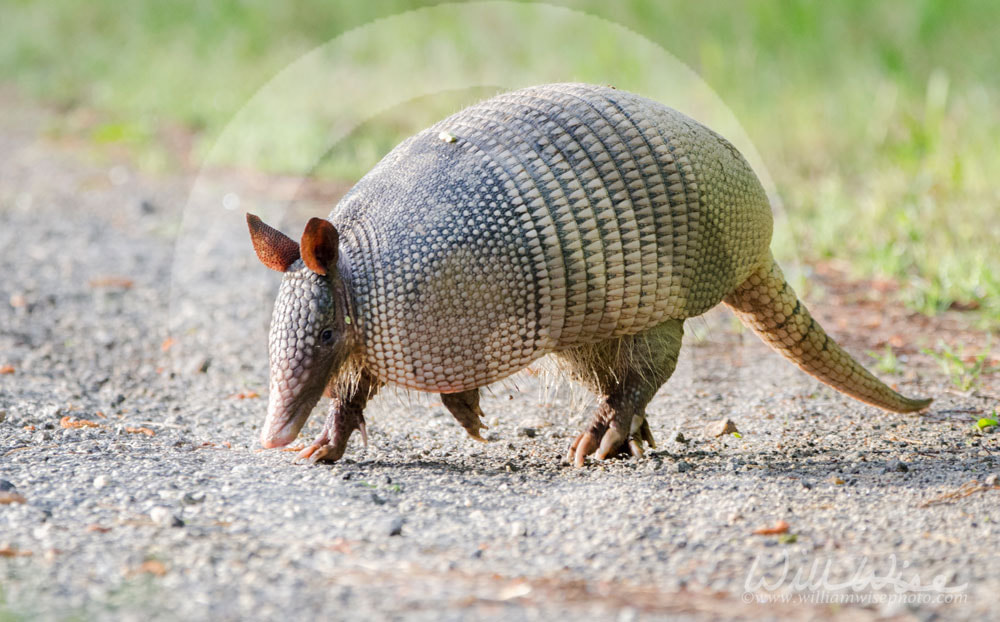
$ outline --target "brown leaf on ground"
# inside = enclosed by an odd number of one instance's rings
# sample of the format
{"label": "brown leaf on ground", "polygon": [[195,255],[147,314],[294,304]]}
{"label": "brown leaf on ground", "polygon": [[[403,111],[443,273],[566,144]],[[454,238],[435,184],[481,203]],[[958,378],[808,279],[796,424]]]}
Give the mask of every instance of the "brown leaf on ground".
{"label": "brown leaf on ground", "polygon": [[101,427],[99,423],[87,420],[79,420],[67,415],[61,418],[60,425],[63,428],[71,429],[88,428],[94,428]]}
{"label": "brown leaf on ground", "polygon": [[15,373],[15,369],[13,365],[4,365],[0,367],[0,375],[12,374]]}
{"label": "brown leaf on ground", "polygon": [[138,568],[134,570],[132,574],[149,574],[161,577],[167,573],[167,569],[165,564],[158,560],[147,560],[141,564]]}
{"label": "brown leaf on ground", "polygon": [[981,303],[975,300],[961,301],[956,300],[950,304],[949,309],[955,311],[964,312],[975,311],[981,309]]}
{"label": "brown leaf on ground", "polygon": [[785,520],[780,520],[773,525],[759,528],[752,533],[755,535],[778,535],[787,533],[791,527]]}
{"label": "brown leaf on ground", "polygon": [[134,281],[126,277],[114,276],[97,277],[89,281],[89,285],[93,288],[112,288],[129,289],[134,285]]}
{"label": "brown leaf on ground", "polygon": [[177,342],[173,337],[167,337],[161,344],[161,351],[166,352]]}
{"label": "brown leaf on ground", "polygon": [[351,542],[343,538],[338,538],[325,547],[329,550],[345,554],[351,554]]}
{"label": "brown leaf on ground", "polygon": [[151,437],[155,436],[155,432],[149,428],[143,427],[126,427],[125,430],[127,433],[136,434],[143,434]]}
{"label": "brown leaf on ground", "polygon": [[26,498],[18,493],[7,491],[0,491],[0,505],[21,504],[26,503]]}
{"label": "brown leaf on ground", "polygon": [[34,554],[30,551],[19,550],[8,546],[0,548],[0,557],[12,558],[15,557],[29,557]]}

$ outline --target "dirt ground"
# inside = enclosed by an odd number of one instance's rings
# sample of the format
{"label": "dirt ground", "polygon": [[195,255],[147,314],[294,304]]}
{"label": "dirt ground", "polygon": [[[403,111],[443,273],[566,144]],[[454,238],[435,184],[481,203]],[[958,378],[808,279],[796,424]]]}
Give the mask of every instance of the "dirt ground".
{"label": "dirt ground", "polygon": [[[640,460],[617,460],[574,470],[562,457],[590,413],[586,397],[537,373],[526,373],[485,393],[489,444],[470,441],[434,396],[387,391],[368,410],[369,445],[353,439],[345,460],[334,465],[296,465],[293,453],[260,450],[255,441],[267,401],[266,331],[279,276],[258,265],[247,238],[242,212],[257,211],[291,231],[331,208],[328,188],[234,171],[162,175],[139,174],[124,156],[54,140],[47,131],[54,116],[6,95],[0,102],[0,619],[255,619],[319,617],[363,619],[722,619],[995,619],[1000,616],[998,437],[973,425],[1000,405],[1000,379],[989,374],[971,391],[958,391],[923,349],[944,340],[976,347],[987,339],[958,311],[930,320],[892,304],[893,283],[847,283],[841,263],[808,269],[808,301],[821,322],[860,359],[890,343],[900,357],[898,374],[880,374],[905,393],[938,398],[927,414],[905,416],[880,412],[825,388],[771,352],[721,310],[690,322],[679,370],[647,410],[659,447]],[[742,436],[715,436],[706,425],[731,418]],[[319,408],[301,440],[319,432]]]}

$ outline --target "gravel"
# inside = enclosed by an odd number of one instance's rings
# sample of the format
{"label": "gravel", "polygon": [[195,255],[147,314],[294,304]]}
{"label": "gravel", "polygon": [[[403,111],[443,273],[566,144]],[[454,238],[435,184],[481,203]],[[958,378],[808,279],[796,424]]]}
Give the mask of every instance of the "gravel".
{"label": "gravel", "polygon": [[[201,179],[143,176],[121,162],[94,161],[45,141],[48,114],[0,99],[0,346],[0,364],[15,368],[0,379],[0,491],[11,501],[0,505],[0,619],[221,620],[317,617],[418,620],[595,618],[631,619],[983,619],[1000,617],[1000,575],[996,435],[980,436],[972,429],[978,413],[996,408],[996,376],[972,393],[954,393],[925,356],[911,355],[906,375],[891,379],[909,393],[938,395],[934,408],[924,417],[882,413],[822,387],[733,326],[724,311],[691,322],[677,375],[647,409],[659,447],[638,460],[613,460],[574,470],[564,460],[567,446],[588,420],[590,403],[579,392],[530,372],[486,391],[482,403],[490,428],[487,444],[469,440],[434,396],[385,391],[368,410],[369,448],[354,438],[342,463],[311,466],[294,462],[294,453],[261,450],[255,442],[267,402],[266,328],[279,277],[256,263],[240,213],[225,210],[219,197],[235,192],[244,207],[291,231],[330,206],[294,197],[254,180],[223,172]],[[791,572],[827,568],[828,585],[867,572],[959,587],[955,597],[900,603],[891,585],[862,587],[873,601],[832,607],[828,601],[761,602],[766,596],[813,594],[793,590],[790,579],[771,593],[758,580],[779,573],[786,559]],[[705,436],[706,424],[729,418],[743,435]],[[789,536],[752,535],[779,520],[790,524]],[[864,328],[833,322],[831,331],[863,337]],[[318,433],[322,417],[317,413],[304,430],[303,443]],[[968,494],[953,494],[974,480],[987,483]]]}
{"label": "gravel", "polygon": [[884,472],[887,473],[892,473],[896,472],[901,473],[905,473],[909,471],[909,466],[904,462],[900,460],[891,460],[887,465]]}

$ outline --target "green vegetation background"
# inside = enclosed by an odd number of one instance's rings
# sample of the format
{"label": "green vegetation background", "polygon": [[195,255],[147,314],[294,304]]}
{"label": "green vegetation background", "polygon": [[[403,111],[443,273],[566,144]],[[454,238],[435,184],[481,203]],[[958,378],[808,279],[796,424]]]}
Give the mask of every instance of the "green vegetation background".
{"label": "green vegetation background", "polygon": [[[855,276],[880,276],[900,280],[905,302],[925,313],[940,312],[956,302],[981,306],[978,316],[994,327],[1000,320],[1000,273],[996,245],[1000,238],[1000,4],[989,0],[812,1],[760,2],[634,0],[622,2],[587,1],[557,3],[621,23],[664,47],[700,74],[733,110],[766,162],[790,215],[778,240],[794,240],[797,256],[813,261],[836,257],[850,264]],[[212,139],[248,97],[288,63],[352,27],[430,3],[415,1],[355,2],[351,1],[185,0],[88,0],[0,0],[0,80],[67,112],[52,133],[87,137],[95,142],[126,145],[151,170],[175,166],[163,145],[166,127],[195,137],[195,153]],[[399,140],[450,110],[453,102],[423,102],[424,110],[391,111],[360,129],[317,170],[319,175],[348,181],[356,179]],[[279,172],[290,167],[262,153],[257,166]],[[571,48],[594,43],[572,40],[554,43]],[[567,79],[587,72],[567,66]],[[328,119],[316,118],[318,134]]]}

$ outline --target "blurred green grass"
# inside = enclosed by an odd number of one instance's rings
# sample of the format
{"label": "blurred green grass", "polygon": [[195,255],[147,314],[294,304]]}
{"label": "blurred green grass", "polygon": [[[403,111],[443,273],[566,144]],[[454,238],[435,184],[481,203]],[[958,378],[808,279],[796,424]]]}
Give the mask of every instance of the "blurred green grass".
{"label": "blurred green grass", "polygon": [[[731,107],[766,161],[789,215],[776,232],[777,254],[817,261],[834,258],[846,261],[856,277],[887,277],[900,281],[903,301],[921,312],[935,314],[957,303],[981,307],[976,316],[991,327],[1000,325],[1000,267],[994,247],[1000,238],[1000,82],[999,3],[988,1],[797,1],[745,3],[638,0],[611,3],[587,0],[564,5],[625,25],[657,43],[694,69]],[[67,113],[54,133],[83,134],[97,143],[127,146],[149,170],[173,166],[170,151],[163,147],[163,127],[182,128],[195,136],[195,154],[210,142],[253,93],[290,62],[352,27],[430,3],[398,0],[378,2],[154,1],[2,0],[0,28],[0,78],[26,94],[57,105]],[[348,181],[356,179],[402,138],[455,109],[463,97],[446,95],[385,112],[356,130],[313,173]],[[249,162],[259,168],[300,173],[295,164],[264,148],[249,154]],[[331,120],[318,116],[300,122],[299,133],[323,136]],[[595,42],[568,40],[553,43],[570,48]],[[586,75],[585,68],[567,67],[567,76]],[[608,62],[614,62],[615,49],[607,49]],[[76,111],[98,111],[93,118]],[[317,93],[318,110],[325,94]]]}

